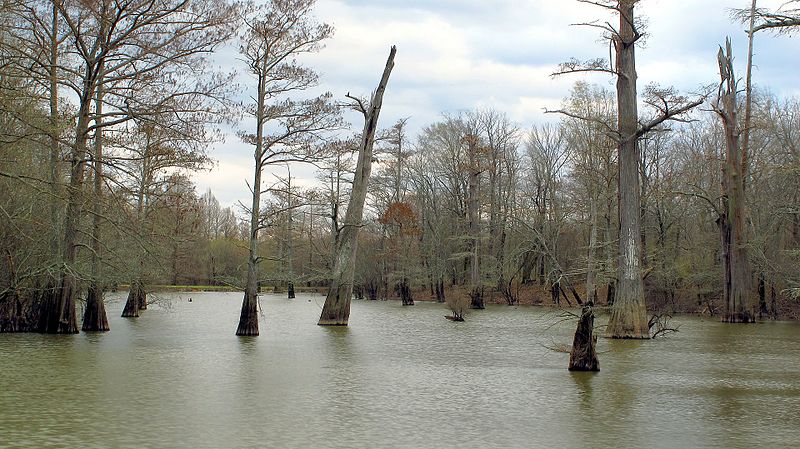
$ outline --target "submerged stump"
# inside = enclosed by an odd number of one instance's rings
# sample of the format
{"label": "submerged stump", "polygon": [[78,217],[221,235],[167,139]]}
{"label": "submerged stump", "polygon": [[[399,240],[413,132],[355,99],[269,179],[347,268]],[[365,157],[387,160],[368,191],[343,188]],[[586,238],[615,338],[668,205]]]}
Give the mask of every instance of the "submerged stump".
{"label": "submerged stump", "polygon": [[591,304],[587,304],[583,309],[575,333],[572,348],[570,352],[569,371],[599,371],[599,366],[596,351],[596,336],[593,335],[594,316]]}

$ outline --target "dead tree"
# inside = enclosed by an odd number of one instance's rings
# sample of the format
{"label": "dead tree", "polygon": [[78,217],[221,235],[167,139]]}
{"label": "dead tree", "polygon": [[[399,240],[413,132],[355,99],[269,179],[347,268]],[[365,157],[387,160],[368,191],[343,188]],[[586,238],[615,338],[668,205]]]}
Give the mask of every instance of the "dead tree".
{"label": "dead tree", "polygon": [[348,324],[353,286],[358,233],[360,229],[372,165],[373,151],[376,129],[384,94],[394,63],[396,47],[392,46],[383,74],[376,90],[373,94],[368,107],[362,100],[348,95],[355,102],[355,106],[363,115],[365,121],[360,143],[358,160],[352,186],[352,192],[337,243],[331,283],[319,320],[318,325],[346,326]]}
{"label": "dead tree", "polygon": [[724,271],[724,299],[727,308],[721,321],[736,323],[755,322],[755,315],[749,300],[750,273],[747,250],[747,241],[745,225],[744,185],[746,157],[739,142],[740,132],[737,121],[737,84],[732,63],[731,40],[727,39],[725,49],[719,47],[718,58],[721,81],[714,110],[719,116],[723,124],[725,136],[725,160],[722,170],[722,192],[720,212],[717,222],[720,233]]}
{"label": "dead tree", "polygon": [[583,307],[574,336],[572,347],[570,353],[569,365],[568,369],[571,371],[599,371],[599,365],[596,350],[596,343],[597,337],[593,335],[594,317],[592,303],[588,303]]}

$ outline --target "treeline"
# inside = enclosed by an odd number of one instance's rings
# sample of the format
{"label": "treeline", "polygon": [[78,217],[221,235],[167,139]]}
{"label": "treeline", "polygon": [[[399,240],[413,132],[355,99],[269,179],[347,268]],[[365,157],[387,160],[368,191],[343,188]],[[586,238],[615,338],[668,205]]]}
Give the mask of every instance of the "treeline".
{"label": "treeline", "polygon": [[[124,284],[130,290],[123,316],[136,316],[147,307],[146,292],[154,285],[225,285],[243,289],[249,272],[256,273],[261,287],[327,286],[344,226],[360,227],[354,286],[356,296],[372,299],[401,298],[406,305],[423,296],[481,309],[486,302],[527,303],[612,304],[619,287],[620,257],[636,269],[649,309],[730,314],[730,293],[744,291],[754,313],[763,317],[796,316],[794,294],[800,282],[800,99],[778,97],[763,89],[744,95],[728,77],[733,96],[717,92],[702,99],[712,111],[690,110],[694,103],[669,89],[647,88],[643,104],[657,118],[647,123],[620,105],[618,94],[580,81],[548,124],[515,124],[500,110],[478,110],[444,115],[412,137],[406,118],[378,132],[364,222],[344,223],[360,137],[347,138],[338,108],[329,93],[309,100],[291,100],[292,93],[316,86],[318,75],[296,63],[296,54],[319,50],[333,29],[309,19],[314,0],[274,0],[258,8],[216,0],[99,2],[19,0],[0,5],[0,331],[77,332],[79,310],[84,330],[108,330],[102,292]],[[221,138],[218,125],[244,115],[257,121],[256,130],[239,130],[243,140],[256,148],[254,183],[237,180],[254,195],[254,204],[222,208],[211,192],[198,193],[190,174],[211,165],[206,149]],[[234,40],[239,43],[252,81],[254,105],[238,104],[232,76],[214,72],[207,56]],[[302,188],[284,167],[309,161],[321,168],[315,186]],[[731,137],[747,128],[747,157],[733,166]],[[619,2],[620,29],[639,24],[631,20],[634,2]],[[606,70],[593,60],[587,68],[573,61],[561,66],[560,71]],[[620,183],[620,154],[626,155],[628,179]],[[626,215],[621,214],[621,191],[639,198],[625,201]],[[753,113],[724,118],[750,103]],[[634,124],[631,136],[622,139],[622,123]],[[276,176],[262,185],[261,171]],[[731,266],[737,270],[735,288],[731,288]],[[632,28],[630,48],[641,34]],[[746,253],[745,263],[730,258]],[[721,53],[721,68],[731,62]],[[363,110],[366,102],[350,97]]]}

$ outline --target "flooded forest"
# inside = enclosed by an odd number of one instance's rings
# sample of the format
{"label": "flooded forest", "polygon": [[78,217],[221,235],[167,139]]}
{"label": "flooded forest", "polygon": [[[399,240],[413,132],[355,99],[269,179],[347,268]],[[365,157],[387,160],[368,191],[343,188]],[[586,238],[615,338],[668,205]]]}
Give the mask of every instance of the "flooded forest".
{"label": "flooded forest", "polygon": [[[443,31],[406,39],[397,26],[350,28],[355,19],[331,19],[343,11],[399,18],[402,3],[316,0],[6,0],[0,2],[0,443],[20,447],[255,447],[527,447],[534,440],[547,447],[721,447],[785,447],[798,441],[800,388],[795,376],[800,313],[800,102],[796,55],[775,56],[770,45],[799,43],[800,2],[729,1],[712,14],[725,17],[727,37],[702,43],[703,61],[687,58],[653,71],[649,45],[674,17],[644,7],[657,0],[575,0],[558,12],[532,0],[485,14],[535,7],[564,33],[580,29],[583,41],[565,49],[542,42],[506,42],[501,53],[518,64],[537,64],[538,78],[496,68],[468,85],[471,92],[509,83],[504,94],[513,98],[521,77],[527,85],[564,86],[558,99],[466,100],[449,81],[467,68],[423,56],[424,47],[452,49],[444,37],[479,6],[448,2],[458,13],[430,3],[408,11],[420,27],[436,23]],[[668,67],[691,65],[703,84],[673,87]],[[761,78],[768,57],[791,70],[785,78]],[[428,70],[440,78],[430,99],[420,93]],[[153,423],[151,435],[131,434],[130,423]],[[489,38],[494,31],[475,26],[457,30]],[[352,432],[333,441],[346,422]]]}
{"label": "flooded forest", "polygon": [[[184,2],[4,2],[2,12],[2,102],[0,328],[4,332],[33,331],[51,333],[108,330],[103,294],[112,289],[130,290],[125,316],[136,317],[147,305],[147,292],[165,286],[208,286],[247,291],[248,316],[256,316],[255,291],[327,291],[345,239],[354,253],[343,282],[358,299],[449,302],[455,314],[490,303],[609,307],[612,319],[611,336],[647,338],[650,314],[692,312],[734,322],[796,318],[800,235],[800,168],[797,147],[800,104],[797,97],[778,97],[751,75],[752,58],[733,63],[730,43],[719,42],[714,83],[692,94],[652,83],[637,87],[634,51],[646,30],[634,10],[637,2],[581,2],[601,15],[609,8],[618,22],[599,26],[598,34],[617,50],[609,58],[570,60],[552,68],[553,76],[573,78],[569,94],[543,123],[516,123],[499,107],[443,112],[438,121],[411,126],[413,117],[380,124],[369,97],[314,92],[320,76],[298,59],[305,53],[322,52],[335,29],[314,17],[312,1],[281,0],[258,6],[212,1]],[[192,176],[216,163],[209,150],[228,133],[256,150],[250,177],[229,177],[251,200],[222,206],[211,191],[199,192]],[[732,18],[751,28],[751,35],[790,34],[798,19],[793,10],[743,9]],[[245,68],[237,74],[213,64],[214,51],[236,51]],[[291,168],[313,165],[316,178],[299,183]],[[614,83],[589,83],[581,78],[585,72],[602,72]],[[371,129],[343,119],[352,110],[362,112]],[[359,218],[345,216],[351,203],[361,203]],[[367,144],[372,157],[359,162]]]}

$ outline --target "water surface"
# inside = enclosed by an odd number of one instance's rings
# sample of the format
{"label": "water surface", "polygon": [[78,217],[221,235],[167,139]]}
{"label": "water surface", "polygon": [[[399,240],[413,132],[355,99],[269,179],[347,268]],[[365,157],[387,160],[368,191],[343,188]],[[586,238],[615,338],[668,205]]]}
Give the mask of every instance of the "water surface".
{"label": "water surface", "polygon": [[574,322],[559,323],[558,311],[538,308],[495,306],[471,313],[463,324],[443,319],[447,311],[439,304],[423,303],[404,308],[397,302],[354,301],[349,328],[316,327],[324,296],[300,295],[292,302],[274,294],[261,297],[264,314],[260,338],[235,337],[241,299],[240,293],[166,294],[138,319],[119,319],[124,294],[108,295],[111,333],[58,336],[31,334],[0,334],[0,447],[179,447],[362,448],[655,447],[791,447],[800,443],[800,325],[793,323],[726,325],[693,317],[675,318],[681,332],[647,342],[599,340],[601,372],[595,374],[567,372],[568,355],[547,349],[555,343],[570,343]]}

